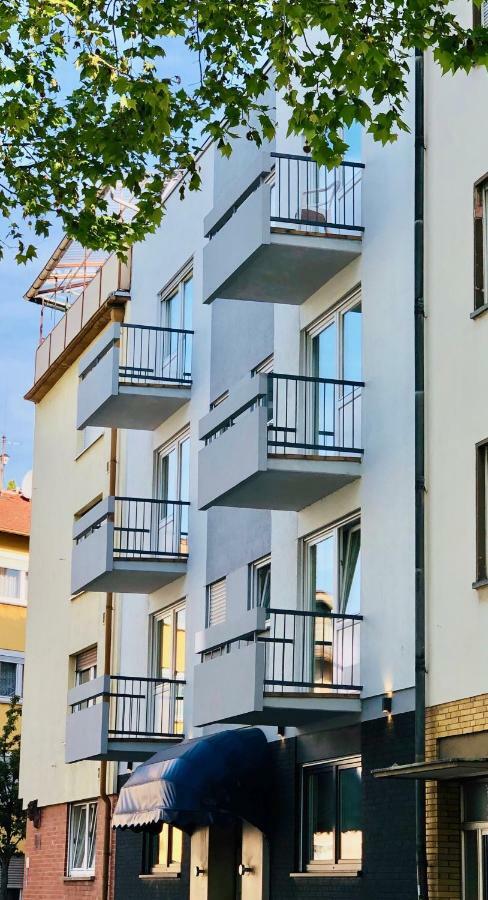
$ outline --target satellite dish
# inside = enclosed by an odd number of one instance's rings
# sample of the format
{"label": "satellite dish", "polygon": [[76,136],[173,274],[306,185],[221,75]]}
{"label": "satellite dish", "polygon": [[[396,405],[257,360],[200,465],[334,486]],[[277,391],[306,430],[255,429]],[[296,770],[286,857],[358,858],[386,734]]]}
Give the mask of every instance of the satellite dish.
{"label": "satellite dish", "polygon": [[32,469],[26,473],[22,480],[21,487],[21,494],[25,499],[31,500],[32,496]]}

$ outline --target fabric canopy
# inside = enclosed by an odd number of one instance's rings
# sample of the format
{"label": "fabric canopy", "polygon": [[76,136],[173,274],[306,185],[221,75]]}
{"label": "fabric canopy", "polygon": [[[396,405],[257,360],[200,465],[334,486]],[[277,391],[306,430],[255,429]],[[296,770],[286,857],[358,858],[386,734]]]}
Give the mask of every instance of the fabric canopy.
{"label": "fabric canopy", "polygon": [[213,824],[223,824],[243,819],[266,833],[267,829],[266,809],[266,792],[269,782],[268,759],[268,744],[262,731],[257,728],[226,731],[190,740],[158,753],[135,770],[121,790],[113,817],[113,827],[139,829],[151,827],[158,831],[162,823],[171,824],[190,834],[198,827]]}

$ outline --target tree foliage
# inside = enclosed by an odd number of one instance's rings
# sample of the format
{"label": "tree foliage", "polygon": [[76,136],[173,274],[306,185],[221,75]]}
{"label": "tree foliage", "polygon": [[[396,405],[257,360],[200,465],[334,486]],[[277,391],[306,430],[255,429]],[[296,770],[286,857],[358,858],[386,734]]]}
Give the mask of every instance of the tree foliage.
{"label": "tree foliage", "polygon": [[[0,212],[8,222],[4,238],[16,246],[18,262],[35,256],[35,246],[26,242],[26,230],[45,237],[56,215],[66,233],[93,248],[120,250],[156,228],[162,217],[161,194],[164,183],[177,171],[188,172],[187,187],[197,190],[200,178],[195,154],[207,137],[215,140],[223,153],[229,153],[233,134],[238,126],[257,144],[274,133],[274,113],[262,102],[273,68],[277,86],[291,108],[290,133],[302,134],[316,160],[330,166],[340,160],[345,150],[341,128],[356,119],[380,142],[392,141],[405,126],[404,111],[412,48],[432,49],[443,71],[467,70],[488,60],[488,28],[463,28],[445,0],[169,0],[0,0],[0,99],[2,128],[0,155]],[[103,189],[120,184],[137,198],[138,212],[128,221],[122,221],[112,213]],[[174,39],[198,64],[199,77],[193,86],[181,83],[167,53]]]}
{"label": "tree foliage", "polygon": [[18,847],[25,835],[25,829],[26,817],[18,796],[18,789],[20,754],[20,739],[19,730],[21,710],[18,697],[13,696],[8,707],[4,724],[0,732],[0,900],[6,900],[7,894],[7,880],[9,864],[12,858],[18,851]]}

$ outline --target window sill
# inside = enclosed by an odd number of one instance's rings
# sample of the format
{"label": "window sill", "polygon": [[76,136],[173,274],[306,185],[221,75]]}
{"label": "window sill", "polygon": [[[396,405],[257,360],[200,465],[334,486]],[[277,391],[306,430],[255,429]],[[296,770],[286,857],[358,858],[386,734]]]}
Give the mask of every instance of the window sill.
{"label": "window sill", "polygon": [[472,589],[477,590],[481,589],[485,587],[488,587],[488,578],[482,578],[472,583]]}
{"label": "window sill", "polygon": [[169,870],[155,873],[145,874],[139,875],[139,879],[142,880],[155,881],[153,880],[175,879],[179,879],[181,876],[181,870]]}
{"label": "window sill", "polygon": [[470,314],[470,318],[475,319],[479,316],[488,311],[488,303],[486,303],[476,309],[473,310]]}
{"label": "window sill", "polygon": [[95,875],[81,875],[77,876],[73,875],[71,876],[67,876],[63,878],[64,883],[78,883],[95,882]]}
{"label": "window sill", "polygon": [[326,867],[312,871],[290,873],[290,878],[296,879],[307,878],[321,878],[340,877],[347,878],[362,877],[362,870],[357,868],[352,868],[348,866],[336,866],[334,867]]}
{"label": "window sill", "polygon": [[104,437],[105,431],[101,431],[103,432],[93,439],[87,446],[83,448],[76,454],[75,458],[75,462],[77,461],[99,441]]}

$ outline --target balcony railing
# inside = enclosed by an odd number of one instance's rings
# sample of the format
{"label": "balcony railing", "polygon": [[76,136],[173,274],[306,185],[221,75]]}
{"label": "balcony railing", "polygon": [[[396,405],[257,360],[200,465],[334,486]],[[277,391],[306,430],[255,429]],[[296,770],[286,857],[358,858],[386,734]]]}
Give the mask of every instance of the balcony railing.
{"label": "balcony railing", "polygon": [[77,535],[75,543],[79,543],[85,538],[103,526],[104,522],[114,520],[114,532],[113,555],[115,560],[138,560],[176,557],[184,559],[188,558],[188,520],[189,502],[121,497],[115,497],[113,514],[103,505],[100,517],[92,520],[86,529]]}
{"label": "balcony railing", "polygon": [[191,369],[192,331],[188,330],[156,327],[143,325],[123,324],[121,330],[121,341],[119,371],[119,384],[127,386],[135,386],[148,385],[153,387],[171,383],[191,385]]}
{"label": "balcony railing", "polygon": [[305,376],[295,376],[270,373],[267,377],[266,395],[259,386],[263,381],[256,379],[257,390],[244,405],[221,421],[204,437],[207,444],[216,439],[234,425],[240,417],[259,406],[268,406],[267,442],[268,454],[277,455],[317,455],[325,457],[336,455],[360,456],[363,452],[361,444],[361,399],[364,382],[339,380]]}
{"label": "balcony railing", "polygon": [[275,159],[275,182],[271,195],[271,222],[317,231],[328,231],[363,232],[364,228],[361,223],[361,183],[364,164],[356,162],[345,162],[330,171],[307,156],[271,153],[271,157]]}
{"label": "balcony railing", "polygon": [[[92,695],[87,689],[87,699],[81,703],[75,703],[70,706],[71,714],[75,714],[86,708],[105,701],[109,703],[108,740],[183,738],[184,723],[183,714],[185,681],[167,678],[133,677],[118,675],[111,675],[104,687],[94,690]],[[103,679],[96,679],[93,684],[98,686]]]}
{"label": "balcony railing", "polygon": [[301,693],[359,693],[362,688],[360,681],[360,624],[362,616],[317,611],[270,609],[266,630],[245,635],[206,650],[201,656],[201,662],[221,656],[254,642],[265,643],[264,693],[274,694]]}

